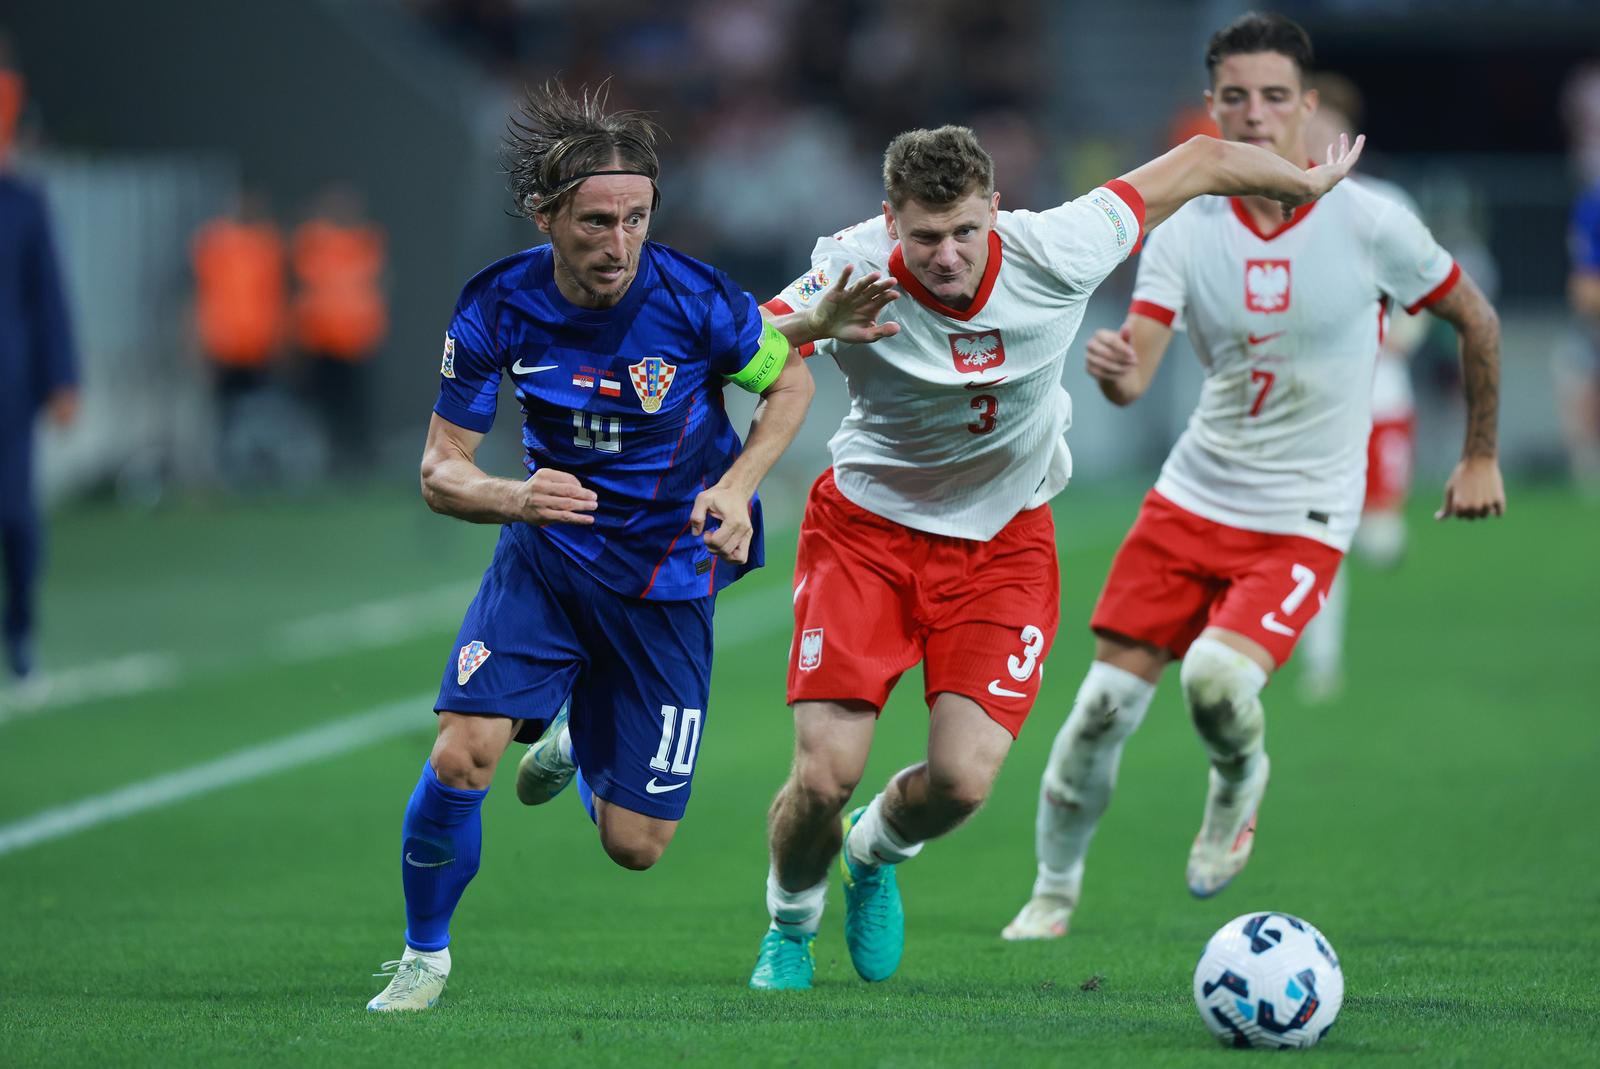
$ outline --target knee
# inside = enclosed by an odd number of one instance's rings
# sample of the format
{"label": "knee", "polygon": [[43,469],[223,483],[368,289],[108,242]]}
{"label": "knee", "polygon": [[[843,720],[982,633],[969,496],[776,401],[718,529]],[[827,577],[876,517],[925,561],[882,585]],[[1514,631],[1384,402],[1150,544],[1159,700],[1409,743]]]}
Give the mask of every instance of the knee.
{"label": "knee", "polygon": [[602,826],[600,832],[602,846],[611,860],[621,867],[635,871],[646,871],[660,860],[671,840],[671,831],[664,833],[646,828],[619,829]]}
{"label": "knee", "polygon": [[1226,737],[1236,732],[1258,707],[1256,699],[1268,678],[1265,670],[1244,654],[1214,639],[1202,637],[1194,642],[1182,662],[1180,678],[1186,702],[1197,729],[1208,738]]}
{"label": "knee", "polygon": [[793,803],[808,811],[827,814],[835,814],[842,811],[854,793],[859,778],[843,773],[826,760],[798,760],[790,779],[788,792]]}
{"label": "knee", "polygon": [[481,790],[487,787],[491,781],[496,761],[462,742],[441,738],[432,753],[431,760],[436,777],[445,786],[457,789]]}
{"label": "knee", "polygon": [[992,785],[993,776],[990,770],[966,768],[960,769],[936,769],[930,766],[928,776],[928,788],[930,799],[948,814],[962,821],[974,813],[985,803]]}

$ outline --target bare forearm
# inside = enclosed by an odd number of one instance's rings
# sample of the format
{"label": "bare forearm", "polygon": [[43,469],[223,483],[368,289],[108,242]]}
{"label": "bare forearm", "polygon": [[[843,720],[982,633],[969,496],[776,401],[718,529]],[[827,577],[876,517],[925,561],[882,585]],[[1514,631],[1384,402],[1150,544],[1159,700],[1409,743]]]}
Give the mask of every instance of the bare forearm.
{"label": "bare forearm", "polygon": [[1497,453],[1497,427],[1500,356],[1500,335],[1498,321],[1492,312],[1485,318],[1470,322],[1459,330],[1459,347],[1464,390],[1467,408],[1467,424],[1462,457],[1495,457]]}
{"label": "bare forearm", "polygon": [[1199,153],[1196,181],[1204,186],[1197,194],[1280,197],[1286,195],[1311,197],[1316,188],[1304,169],[1269,151],[1253,145],[1207,138],[1194,138],[1189,144],[1204,140],[1203,152]]}
{"label": "bare forearm", "polygon": [[1500,346],[1500,324],[1492,305],[1471,278],[1463,273],[1454,287],[1429,310],[1452,324],[1458,335],[1463,385],[1467,408],[1467,423],[1462,458],[1494,458],[1497,453],[1497,428]]}
{"label": "bare forearm", "polygon": [[496,524],[515,522],[521,518],[517,503],[517,496],[521,485],[520,481],[489,476],[471,461],[461,457],[430,457],[425,458],[421,472],[422,496],[434,512],[475,523]]}
{"label": "bare forearm", "polygon": [[775,388],[763,397],[758,405],[742,452],[719,482],[723,485],[737,488],[747,496],[753,496],[760,482],[792,442],[802,424],[814,389],[808,374],[803,380],[782,388]]}

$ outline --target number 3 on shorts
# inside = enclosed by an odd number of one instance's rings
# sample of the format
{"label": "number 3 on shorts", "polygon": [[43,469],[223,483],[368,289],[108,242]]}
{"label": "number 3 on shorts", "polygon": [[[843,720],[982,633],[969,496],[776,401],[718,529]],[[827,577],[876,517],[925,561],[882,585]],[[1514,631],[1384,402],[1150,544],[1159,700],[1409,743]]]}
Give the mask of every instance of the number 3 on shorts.
{"label": "number 3 on shorts", "polygon": [[1020,659],[1015,655],[1008,656],[1008,671],[1014,681],[1024,682],[1032,676],[1045,643],[1044,633],[1034,625],[1027,625],[1022,630],[1019,637],[1024,644],[1023,655]]}

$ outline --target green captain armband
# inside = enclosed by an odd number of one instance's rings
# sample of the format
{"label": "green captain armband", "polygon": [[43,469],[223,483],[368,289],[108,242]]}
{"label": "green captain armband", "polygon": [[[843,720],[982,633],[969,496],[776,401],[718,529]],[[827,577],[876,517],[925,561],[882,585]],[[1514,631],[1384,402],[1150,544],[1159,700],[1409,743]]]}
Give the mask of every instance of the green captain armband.
{"label": "green captain armband", "polygon": [[728,377],[729,381],[749,392],[759,394],[772,385],[780,375],[790,351],[790,345],[784,334],[769,322],[764,322],[760,345],[742,370]]}

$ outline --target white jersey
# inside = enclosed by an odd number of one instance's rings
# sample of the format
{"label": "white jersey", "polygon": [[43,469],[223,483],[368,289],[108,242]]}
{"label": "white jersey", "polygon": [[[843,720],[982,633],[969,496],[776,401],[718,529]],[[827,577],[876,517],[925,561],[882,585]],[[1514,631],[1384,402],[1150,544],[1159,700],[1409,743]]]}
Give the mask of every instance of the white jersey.
{"label": "white jersey", "polygon": [[1380,323],[1390,300],[1412,314],[1443,297],[1459,277],[1459,268],[1411,211],[1352,182],[1343,182],[1270,235],[1262,233],[1237,199],[1205,196],[1187,204],[1151,235],[1139,266],[1132,311],[1188,330],[1206,375],[1198,405],[1162,470],[1155,489],[1181,507],[1219,523],[1244,529],[1309,537],[1345,550],[1360,519]]}
{"label": "white jersey", "polygon": [[912,277],[881,215],[817,242],[810,270],[766,306],[781,313],[807,306],[835,282],[844,266],[854,264],[857,279],[871,270],[896,277],[904,293],[881,318],[900,323],[900,333],[869,345],[818,343],[818,350],[833,355],[847,380],[851,408],[830,443],[836,484],[846,499],[875,514],[920,531],[972,540],[990,540],[1019,512],[1045,503],[1068,483],[1072,461],[1063,436],[1071,422],[1071,400],[1061,383],[1063,365],[1093,289],[1133,250],[1141,235],[1144,201],[1120,179],[1043,213],[1001,211],[991,235],[988,265],[972,303],[964,312],[945,306]]}

